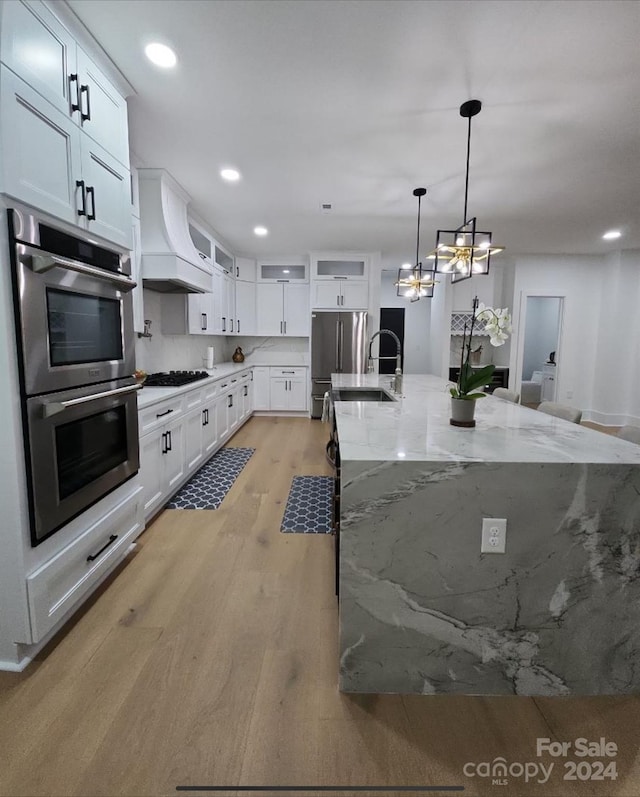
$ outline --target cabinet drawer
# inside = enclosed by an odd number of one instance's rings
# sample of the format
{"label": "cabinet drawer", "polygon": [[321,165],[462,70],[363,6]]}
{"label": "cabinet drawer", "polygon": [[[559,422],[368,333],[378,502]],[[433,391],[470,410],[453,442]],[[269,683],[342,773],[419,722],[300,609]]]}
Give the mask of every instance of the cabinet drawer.
{"label": "cabinet drawer", "polygon": [[270,377],[296,378],[302,378],[306,377],[306,367],[270,367]]}
{"label": "cabinet drawer", "polygon": [[200,389],[187,392],[184,396],[185,412],[186,412],[199,406],[203,403],[204,397],[204,391]]}
{"label": "cabinet drawer", "polygon": [[216,397],[219,393],[219,384],[217,381],[206,386],[203,390],[203,399],[205,403],[211,399]]}
{"label": "cabinet drawer", "polygon": [[106,573],[123,555],[130,543],[134,541],[144,528],[141,503],[142,488],[138,487],[133,494],[128,497],[95,523],[76,540],[27,577],[27,591],[34,643],[39,641],[75,606],[84,598]]}
{"label": "cabinet drawer", "polygon": [[184,410],[184,396],[180,396],[175,399],[170,399],[159,403],[144,409],[139,412],[139,436],[141,437],[151,431],[161,426],[168,421],[182,414]]}

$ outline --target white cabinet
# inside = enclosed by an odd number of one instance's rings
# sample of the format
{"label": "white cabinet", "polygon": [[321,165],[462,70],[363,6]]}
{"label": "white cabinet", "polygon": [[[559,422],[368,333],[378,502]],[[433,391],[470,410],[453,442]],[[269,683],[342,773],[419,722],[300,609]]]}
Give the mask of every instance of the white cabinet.
{"label": "white cabinet", "polygon": [[253,368],[253,409],[259,411],[266,411],[270,409],[270,368],[258,366]]}
{"label": "white cabinet", "polygon": [[129,165],[129,151],[126,101],[91,59],[79,47],[77,53],[77,63],[80,98],[79,118],[82,130],[127,168]]}
{"label": "white cabinet", "polygon": [[256,287],[255,283],[236,280],[235,287],[235,314],[236,318],[235,331],[237,334],[248,335],[255,335],[257,327],[256,322]]}
{"label": "white cabinet", "polygon": [[205,229],[192,219],[189,219],[188,224],[189,235],[201,259],[209,265],[213,265],[213,255],[214,243],[212,237]]}
{"label": "white cabinet", "polygon": [[307,389],[306,368],[280,368],[270,367],[270,410],[279,410],[302,411],[307,410]]}
{"label": "white cabinet", "polygon": [[204,454],[203,445],[203,434],[206,418],[206,414],[203,408],[198,408],[189,413],[185,417],[184,425],[185,441],[185,466],[187,471],[194,471],[203,461]]}
{"label": "white cabinet", "polygon": [[0,114],[2,118],[2,137],[1,146],[2,172],[0,190],[16,199],[96,234],[127,248],[131,248],[130,176],[128,170],[88,137],[66,116],[47,103],[42,97],[3,65],[0,74]]}
{"label": "white cabinet", "polygon": [[256,278],[258,282],[284,283],[295,282],[308,282],[308,267],[306,263],[300,261],[300,259],[282,258],[268,260],[262,260],[258,263]]}
{"label": "white cabinet", "polygon": [[220,269],[214,267],[212,276],[213,286],[213,303],[212,307],[214,316],[213,330],[213,334],[230,334],[236,331],[235,308],[235,282],[231,276]]}
{"label": "white cabinet", "polygon": [[312,309],[368,309],[368,283],[340,279],[331,281],[327,280],[317,280],[312,282]]}
{"label": "white cabinet", "polygon": [[309,290],[308,284],[282,283],[261,283],[257,285],[256,302],[257,334],[269,336],[308,336],[310,327]]}
{"label": "white cabinet", "polygon": [[209,335],[214,334],[215,326],[215,302],[213,293],[206,293],[202,294],[189,294],[187,297],[187,326],[189,334]]}
{"label": "white cabinet", "polygon": [[234,259],[230,253],[219,244],[214,242],[214,256],[215,264],[226,274],[227,274],[233,278],[235,276]]}
{"label": "white cabinet", "polygon": [[[185,440],[184,417],[179,417],[172,421],[167,421],[157,428],[140,439],[140,471],[142,475],[144,511],[145,520],[154,514],[162,505],[165,500],[182,483],[185,470]],[[158,405],[157,410],[161,418],[166,410],[161,409],[162,405]]]}
{"label": "white cabinet", "polygon": [[235,274],[236,280],[247,282],[256,282],[256,261],[250,258],[236,257],[235,260]]}
{"label": "white cabinet", "polygon": [[370,256],[366,254],[354,253],[311,253],[311,280],[354,280],[367,281],[369,277],[369,264]]}
{"label": "white cabinet", "polygon": [[81,129],[127,169],[129,165],[129,150],[126,100],[87,54],[78,46],[70,33],[44,5],[39,3],[8,2],[2,4],[2,40],[0,50],[2,61],[17,75],[25,81],[45,100]]}
{"label": "white cabinet", "polygon": [[223,310],[224,308],[223,323],[224,331],[233,334],[237,332],[236,314],[235,281],[230,274],[223,275]]}

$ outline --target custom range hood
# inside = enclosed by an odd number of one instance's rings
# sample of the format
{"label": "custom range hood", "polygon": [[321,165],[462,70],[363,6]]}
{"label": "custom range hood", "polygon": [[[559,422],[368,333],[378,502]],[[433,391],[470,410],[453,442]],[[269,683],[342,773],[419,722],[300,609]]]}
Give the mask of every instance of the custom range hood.
{"label": "custom range hood", "polygon": [[141,234],[142,270],[143,287],[166,293],[202,293],[211,291],[211,271],[201,259],[189,235],[187,209],[190,198],[167,171],[160,169],[138,169]]}

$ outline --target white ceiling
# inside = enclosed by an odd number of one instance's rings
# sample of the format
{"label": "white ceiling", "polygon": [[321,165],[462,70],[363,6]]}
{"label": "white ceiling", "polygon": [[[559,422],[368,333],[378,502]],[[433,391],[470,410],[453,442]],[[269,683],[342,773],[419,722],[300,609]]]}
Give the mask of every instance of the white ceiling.
{"label": "white ceiling", "polygon": [[[467,98],[480,98],[484,110],[473,120],[469,210],[509,253],[594,253],[640,246],[640,3],[611,0],[587,2],[400,1],[320,0],[182,0],[72,0],[68,2],[138,93],[130,99],[131,146],[147,166],[167,168],[193,198],[195,208],[237,252],[253,255],[302,253],[314,248],[381,250],[386,264],[415,258],[416,203],[411,191],[419,185],[429,188],[423,204],[421,255],[434,246],[436,230],[462,223],[467,124],[457,110]],[[176,70],[163,72],[146,61],[142,47],[155,39],[174,47],[179,60]],[[219,169],[227,164],[241,170],[242,182],[230,185],[218,178]],[[625,232],[622,242],[604,243],[600,235],[612,226]],[[256,223],[268,226],[271,235],[260,240],[251,233]],[[330,216],[320,213],[321,202],[334,203]]]}

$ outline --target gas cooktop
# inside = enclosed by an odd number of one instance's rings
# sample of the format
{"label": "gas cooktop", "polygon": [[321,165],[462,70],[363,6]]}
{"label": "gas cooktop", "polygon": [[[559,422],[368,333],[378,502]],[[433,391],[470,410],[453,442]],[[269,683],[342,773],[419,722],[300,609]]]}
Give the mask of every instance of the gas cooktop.
{"label": "gas cooktop", "polygon": [[209,374],[205,371],[171,371],[167,373],[160,372],[152,374],[148,376],[144,383],[144,387],[178,387],[201,379],[208,378]]}

